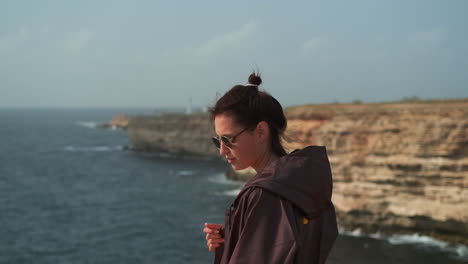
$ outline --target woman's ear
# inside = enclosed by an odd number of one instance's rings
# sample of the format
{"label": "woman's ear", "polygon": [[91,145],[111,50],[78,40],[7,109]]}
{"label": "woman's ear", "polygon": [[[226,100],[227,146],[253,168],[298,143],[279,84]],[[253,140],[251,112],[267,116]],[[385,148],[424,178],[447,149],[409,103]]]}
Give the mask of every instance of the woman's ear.
{"label": "woman's ear", "polygon": [[262,144],[268,138],[269,134],[269,126],[267,122],[266,121],[262,121],[257,124],[256,131],[257,138]]}

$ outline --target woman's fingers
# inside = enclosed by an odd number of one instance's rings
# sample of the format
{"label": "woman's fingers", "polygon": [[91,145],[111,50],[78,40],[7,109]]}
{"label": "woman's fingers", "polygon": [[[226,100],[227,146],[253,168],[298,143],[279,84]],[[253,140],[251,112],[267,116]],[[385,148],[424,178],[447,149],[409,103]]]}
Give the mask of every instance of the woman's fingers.
{"label": "woman's fingers", "polygon": [[220,243],[224,243],[224,239],[221,237],[220,230],[222,228],[222,224],[205,223],[205,227],[202,232],[206,233],[206,235],[207,245],[209,249],[209,251],[213,252],[217,249],[216,248],[220,246]]}
{"label": "woman's fingers", "polygon": [[208,244],[219,244],[224,242],[224,239],[220,238],[218,239],[210,239],[208,240]]}
{"label": "woman's fingers", "polygon": [[214,229],[218,230],[222,228],[222,224],[206,223],[205,222],[205,227],[209,228],[210,229]]}
{"label": "woman's fingers", "polygon": [[203,232],[213,234],[218,234],[219,232],[219,230],[212,229],[205,227],[203,230]]}
{"label": "woman's fingers", "polygon": [[219,244],[211,244],[209,247],[209,251],[213,252],[217,249],[216,248],[220,246]]}
{"label": "woman's fingers", "polygon": [[211,234],[207,233],[206,236],[206,240],[208,240],[212,238],[221,238],[221,235],[219,234]]}
{"label": "woman's fingers", "polygon": [[209,251],[214,252],[216,248],[220,246],[221,243],[224,243],[224,239],[222,238],[210,238],[212,239],[208,239],[207,244]]}

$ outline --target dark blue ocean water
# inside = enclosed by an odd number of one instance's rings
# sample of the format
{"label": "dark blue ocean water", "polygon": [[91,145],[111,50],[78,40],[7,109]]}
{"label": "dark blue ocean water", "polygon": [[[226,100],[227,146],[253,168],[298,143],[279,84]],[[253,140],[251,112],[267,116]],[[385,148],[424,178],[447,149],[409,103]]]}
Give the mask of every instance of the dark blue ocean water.
{"label": "dark blue ocean water", "polygon": [[[208,252],[202,230],[204,222],[222,223],[224,209],[234,198],[235,190],[241,188],[240,184],[225,180],[223,173],[228,166],[219,160],[194,157],[172,157],[165,154],[147,154],[128,151],[124,146],[130,146],[126,131],[96,128],[94,124],[108,121],[116,114],[151,114],[149,109],[0,109],[0,263],[212,263],[212,253]],[[355,232],[339,236],[331,255],[329,263],[463,263],[467,261],[466,247],[460,247],[418,236],[384,238],[380,237],[363,237]]]}

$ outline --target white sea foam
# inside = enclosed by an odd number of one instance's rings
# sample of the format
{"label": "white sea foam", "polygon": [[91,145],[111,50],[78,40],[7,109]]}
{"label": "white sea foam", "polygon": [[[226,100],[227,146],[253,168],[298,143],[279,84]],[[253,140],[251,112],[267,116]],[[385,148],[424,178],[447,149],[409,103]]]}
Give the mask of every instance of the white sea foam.
{"label": "white sea foam", "polygon": [[392,244],[398,245],[399,244],[426,244],[432,246],[441,247],[445,247],[449,245],[447,242],[441,241],[427,236],[423,236],[418,234],[415,234],[411,235],[393,235],[389,237],[388,236],[388,241]]}
{"label": "white sea foam", "polygon": [[388,241],[390,244],[397,245],[410,244],[423,246],[437,248],[442,251],[448,252],[454,254],[457,258],[468,261],[468,247],[463,245],[457,244],[453,244],[443,241],[427,236],[417,234],[407,235],[393,235],[387,236],[380,233],[368,234],[363,234],[359,228],[352,231],[345,231],[340,228],[340,234],[343,235],[355,237],[369,237],[375,239]]}
{"label": "white sea foam", "polygon": [[228,190],[223,192],[223,195],[232,196],[237,196],[241,190],[241,188],[237,188],[239,189]]}
{"label": "white sea foam", "polygon": [[340,234],[348,236],[356,237],[360,237],[365,236],[362,233],[360,228],[358,228],[352,231],[344,231],[340,229],[339,232]]}
{"label": "white sea foam", "polygon": [[404,244],[408,244],[425,245],[425,246],[438,248],[443,251],[449,252],[456,255],[459,258],[468,261],[468,247],[463,245],[457,244],[453,244],[430,237],[422,235],[416,234],[411,235],[393,235],[388,237],[388,241],[392,244],[397,245]]}
{"label": "white sea foam", "polygon": [[454,248],[454,253],[456,253],[459,258],[464,260],[468,262],[468,247],[463,245],[456,245]]}
{"label": "white sea foam", "polygon": [[121,128],[115,125],[109,125],[105,123],[100,122],[88,121],[76,121],[75,123],[76,125],[84,127],[93,129],[100,128],[106,128],[110,130],[121,130]]}
{"label": "white sea foam", "polygon": [[98,122],[88,121],[76,121],[75,124],[77,124],[77,125],[89,128],[97,128],[99,124]]}
{"label": "white sea foam", "polygon": [[212,192],[212,194],[217,196],[221,196],[236,197],[240,192],[242,188],[235,188],[237,189],[233,189],[220,192]]}
{"label": "white sea foam", "polygon": [[214,183],[221,185],[227,185],[232,187],[236,189],[232,189],[220,192],[216,192],[214,193],[215,195],[232,197],[233,196],[237,196],[240,191],[245,183],[244,182],[236,181],[231,180],[227,179],[224,173],[218,173],[207,178],[208,181]]}
{"label": "white sea foam", "polygon": [[224,173],[221,173],[213,175],[209,177],[208,176],[208,181],[215,183],[226,185],[240,185],[238,186],[245,184],[244,182],[236,181],[231,180],[227,178],[226,177]]}
{"label": "white sea foam", "polygon": [[172,169],[168,171],[169,176],[170,175],[181,176],[187,176],[192,175],[196,173],[196,171],[190,170],[172,170]]}
{"label": "white sea foam", "polygon": [[181,171],[177,171],[176,174],[178,176],[184,176],[193,175],[194,173],[194,171],[188,170],[179,170]]}

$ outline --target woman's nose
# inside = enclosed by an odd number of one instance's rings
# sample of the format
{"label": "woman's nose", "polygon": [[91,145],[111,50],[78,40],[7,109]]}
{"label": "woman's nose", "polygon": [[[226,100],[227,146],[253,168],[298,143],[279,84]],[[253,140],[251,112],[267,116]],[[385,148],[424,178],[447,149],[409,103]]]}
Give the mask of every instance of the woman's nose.
{"label": "woman's nose", "polygon": [[229,154],[229,148],[221,141],[220,143],[219,154],[225,156],[228,152]]}

